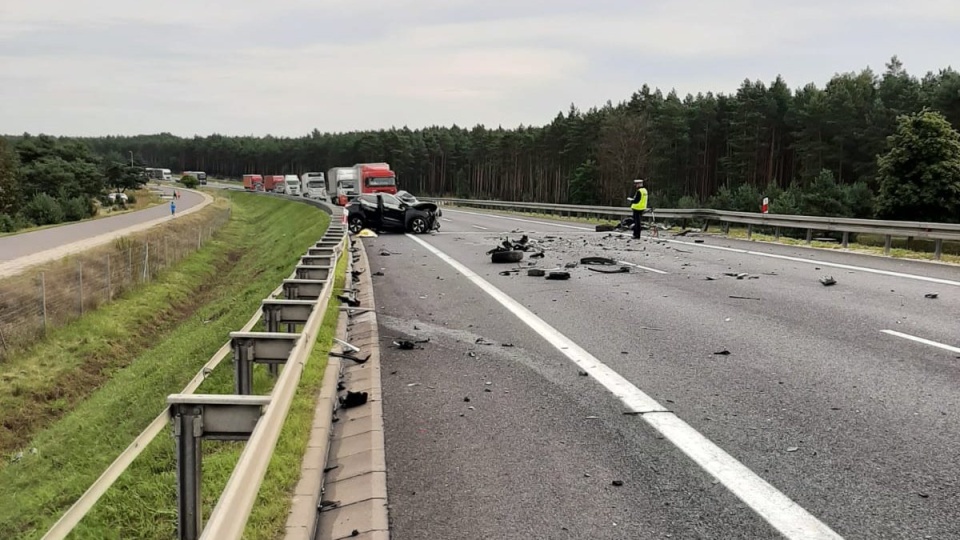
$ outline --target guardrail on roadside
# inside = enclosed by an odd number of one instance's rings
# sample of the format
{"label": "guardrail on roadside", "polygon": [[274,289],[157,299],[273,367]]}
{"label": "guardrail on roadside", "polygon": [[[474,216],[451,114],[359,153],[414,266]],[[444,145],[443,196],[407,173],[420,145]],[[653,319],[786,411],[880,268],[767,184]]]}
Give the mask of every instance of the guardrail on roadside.
{"label": "guardrail on roadside", "polygon": [[[782,229],[795,229],[806,230],[806,242],[811,243],[815,231],[842,233],[842,247],[848,247],[850,233],[875,234],[885,237],[884,255],[889,255],[892,245],[892,238],[924,238],[934,240],[935,244],[934,258],[938,260],[942,257],[942,241],[947,240],[960,240],[960,224],[931,223],[911,221],[890,221],[846,218],[788,215],[725,211],[709,209],[655,209],[656,218],[682,221],[693,220],[705,221],[704,231],[708,229],[711,222],[721,223],[725,234],[731,224],[747,224],[747,239],[751,238],[755,226],[773,228],[775,236],[779,239]],[[571,216],[581,216],[622,218],[632,215],[629,207],[616,207],[543,203],[440,198],[422,198],[440,204],[450,204],[458,206],[529,212],[540,212]]]}
{"label": "guardrail on roadside", "polygon": [[[176,441],[178,509],[178,536],[180,540],[212,539],[221,540],[241,538],[294,396],[306,361],[310,355],[332,294],[337,262],[345,252],[345,225],[332,220],[324,236],[301,257],[292,274],[262,302],[261,307],[241,330],[230,334],[230,339],[200,371],[181,393],[168,396],[168,406],[108,468],[44,536],[43,540],[58,540],[66,537],[102,496],[157,435],[171,424]],[[200,487],[203,440],[248,440],[205,528],[202,523]],[[232,350],[235,370],[235,394],[196,394],[192,393],[207,376]],[[267,365],[272,376],[283,366],[270,394],[265,396],[252,395],[252,368],[257,363]],[[250,332],[262,317],[268,332]],[[301,332],[294,332],[297,325],[302,325]],[[319,206],[323,203],[304,201]]]}

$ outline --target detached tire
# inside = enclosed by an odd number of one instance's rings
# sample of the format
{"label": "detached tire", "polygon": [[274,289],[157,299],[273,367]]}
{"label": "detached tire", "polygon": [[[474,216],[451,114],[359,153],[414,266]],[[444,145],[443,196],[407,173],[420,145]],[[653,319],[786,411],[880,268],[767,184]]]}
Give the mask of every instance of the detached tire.
{"label": "detached tire", "polygon": [[507,251],[495,252],[491,254],[491,259],[493,263],[515,263],[519,262],[523,259],[524,251],[512,250],[514,251]]}

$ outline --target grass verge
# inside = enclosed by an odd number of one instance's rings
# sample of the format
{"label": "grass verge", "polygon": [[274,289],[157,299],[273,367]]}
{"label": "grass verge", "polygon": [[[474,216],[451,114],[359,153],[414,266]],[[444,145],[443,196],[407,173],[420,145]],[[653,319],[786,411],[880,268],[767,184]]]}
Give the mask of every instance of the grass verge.
{"label": "grass verge", "polygon": [[[0,454],[9,453],[21,447],[33,435],[65,414],[160,337],[213,298],[220,275],[229,270],[240,253],[228,232],[223,242],[215,242],[167,271],[162,271],[153,282],[128,291],[115,302],[98,309],[96,304],[107,301],[107,293],[97,287],[96,262],[103,262],[102,256],[114,254],[112,245],[92,250],[68,261],[55,263],[44,268],[48,279],[46,298],[48,329],[46,340],[42,338],[42,322],[33,334],[25,332],[35,321],[17,314],[24,304],[35,305],[28,297],[9,303],[24,291],[35,292],[26,281],[27,276],[16,276],[0,281],[0,330],[7,328],[6,344],[15,346],[6,351],[0,362],[0,438]],[[196,249],[196,235],[191,228],[206,222],[199,216],[190,222],[165,224],[161,231],[151,231],[151,235],[166,234],[173,245],[181,228]],[[75,260],[86,262],[85,301],[87,312],[82,318],[76,310]],[[113,294],[137,285],[136,280],[124,282],[118,272],[113,272]],[[208,213],[226,215],[226,201],[222,200]],[[11,326],[24,332],[11,335]],[[72,324],[54,326],[72,319]],[[137,275],[142,272],[138,269],[130,274]]]}
{"label": "grass verge", "polygon": [[[101,386],[63,410],[61,418],[19,445],[23,453],[19,460],[0,462],[0,530],[3,538],[39,538],[152,419],[164,409],[167,394],[178,392],[224,342],[228,333],[241,327],[269,293],[288,275],[298,256],[324,232],[330,217],[312,206],[236,192],[230,196],[234,203],[233,219],[217,239],[179,265],[165,272],[150,286],[58,330],[44,342],[62,360],[75,362],[71,372],[78,372],[77,364],[105,356],[115,362],[100,368]],[[170,481],[157,484],[114,486],[114,498],[100,502],[98,511],[125,508],[153,495],[170,499],[171,505],[144,506],[141,514],[124,510],[124,520],[142,517],[151,522],[175,525],[175,515],[168,514],[176,502],[174,471],[154,452],[159,443],[172,460],[173,445],[170,437],[160,436],[137,463]],[[209,300],[190,313],[179,312],[179,321],[166,326],[150,314],[190,295],[191,290]],[[73,538],[145,538],[138,530],[115,528],[91,534],[82,526]],[[16,375],[29,375],[39,384],[50,364],[39,354],[15,370]],[[229,380],[229,361],[210,378]],[[22,401],[21,410],[38,406],[38,400]],[[147,340],[139,335],[156,325],[157,329]],[[215,475],[216,465],[212,462],[204,474]],[[192,287],[199,281],[199,294]],[[97,324],[88,326],[95,315]]]}
{"label": "grass verge", "polygon": [[[133,464],[71,535],[71,539],[112,539],[129,538],[165,540],[176,536],[176,487],[174,443],[172,437],[159,437]],[[290,495],[300,476],[300,467],[312,425],[313,414],[327,358],[336,329],[339,303],[334,296],[330,301],[312,353],[304,371],[245,532],[244,539],[253,540],[282,538],[290,502]],[[245,442],[204,442],[202,488],[204,521],[209,517],[239,458]],[[233,392],[233,368],[226,362],[217,368],[199,389],[198,393],[224,394]],[[263,366],[255,366],[254,394],[267,394],[272,384]],[[335,287],[343,287],[346,258],[337,267]]]}
{"label": "grass verge", "polygon": [[[46,333],[50,336],[50,330],[91,312],[128,291],[154,279],[162,270],[179,262],[194,252],[226,223],[229,217],[230,201],[219,196],[212,204],[195,213],[161,223],[144,231],[117,238],[112,242],[50,262],[30,267],[17,274],[0,278],[0,334],[3,338],[0,359],[1,365],[36,343]],[[4,447],[0,441],[0,453]]]}
{"label": "grass verge", "polygon": [[[796,239],[782,236],[778,239],[773,235],[754,232],[751,238],[755,241],[788,245],[801,246],[874,255],[883,255],[884,238],[880,235],[861,234],[857,236],[858,242],[851,242],[845,250],[839,243],[813,241],[809,245],[802,239]],[[934,261],[933,240],[894,238],[890,257],[914,260]],[[618,221],[606,218],[571,216],[563,216],[554,214],[486,209],[482,208],[449,206],[453,208],[507,216],[517,216],[573,222],[589,225],[606,224],[615,225]],[[944,241],[943,246],[943,254],[940,262],[960,264],[960,242]],[[728,237],[737,239],[746,240],[746,227],[730,227]],[[680,230],[676,226],[669,230]],[[706,233],[710,235],[720,236],[720,234]]]}

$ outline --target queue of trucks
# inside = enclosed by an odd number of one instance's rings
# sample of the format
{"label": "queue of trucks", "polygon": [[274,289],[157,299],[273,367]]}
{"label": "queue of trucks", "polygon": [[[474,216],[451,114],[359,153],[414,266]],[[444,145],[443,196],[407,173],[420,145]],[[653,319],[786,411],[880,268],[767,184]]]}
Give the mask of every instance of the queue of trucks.
{"label": "queue of trucks", "polygon": [[246,191],[259,191],[279,193],[321,200],[328,200],[336,205],[345,206],[362,193],[385,193],[396,194],[398,189],[396,175],[387,163],[359,163],[349,167],[335,167],[325,172],[307,172],[298,177],[294,175],[271,175],[249,174],[243,175],[243,186]]}

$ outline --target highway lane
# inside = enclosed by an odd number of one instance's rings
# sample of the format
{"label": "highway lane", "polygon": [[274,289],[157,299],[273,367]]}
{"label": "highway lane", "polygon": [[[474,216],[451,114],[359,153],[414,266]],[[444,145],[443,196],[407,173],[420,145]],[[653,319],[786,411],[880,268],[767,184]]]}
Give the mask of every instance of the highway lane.
{"label": "highway lane", "polygon": [[[169,202],[160,205],[130,213],[99,219],[63,225],[31,232],[0,237],[0,261],[10,261],[26,256],[67,245],[79,241],[170,215]],[[176,201],[178,213],[202,203],[204,199],[200,195],[182,190],[181,198]]]}
{"label": "highway lane", "polygon": [[[690,238],[673,242],[639,241],[584,231],[580,225],[536,219],[520,220],[447,210],[440,234],[422,238],[519,302],[695,428],[845,538],[943,538],[960,536],[960,423],[959,354],[882,332],[890,330],[958,347],[960,272],[954,267],[711,238],[698,245]],[[513,436],[523,441],[532,427],[555,424],[562,434],[578,433],[583,419],[567,401],[605,412],[595,414],[613,432],[573,435],[574,439],[623,456],[653,449],[673,476],[671,484],[690,494],[688,509],[704,517],[700,522],[643,503],[627,514],[664,519],[633,529],[640,535],[655,529],[684,538],[777,537],[751,510],[691,487],[690,478],[714,483],[676,448],[651,447],[647,438],[656,433],[636,417],[623,417],[621,404],[591,378],[578,378],[573,364],[482,291],[409,237],[386,235],[371,242],[371,264],[386,268],[376,284],[379,303],[398,326],[412,328],[411,320],[494,339],[516,340],[522,359],[503,359],[496,368],[520,370],[516,387],[540,389],[539,397],[566,403],[546,411],[497,403],[492,417],[468,424],[471,432],[420,437],[410,424],[425,416],[446,425],[463,404],[436,396],[442,388],[463,384],[474,365],[457,355],[436,357],[425,351],[385,351],[385,367],[424,354],[398,383],[385,374],[385,402],[392,517],[402,538],[440,531],[412,518],[435,510],[459,517],[455,487],[424,493],[415,500],[403,490],[467,474],[478,492],[489,498],[506,497],[522,507],[531,490],[483,475],[497,457],[479,455],[411,466],[420,453],[443,454],[469,440],[495,441],[519,425]],[[499,276],[502,266],[490,264],[485,252],[506,231],[523,231],[535,238],[553,237],[544,266],[559,265],[586,255],[610,256],[655,270],[607,276],[573,268],[574,279],[556,282],[522,276]],[[572,469],[586,458],[565,446],[537,443],[557,464],[540,470],[523,451],[491,442],[529,484],[551,485],[555,493],[578,493],[547,473]],[[604,529],[590,497],[573,514],[586,525],[566,538],[585,537]],[[533,519],[508,512],[486,516],[480,510],[473,518],[522,527]],[[641,476],[638,497],[654,497],[663,477],[645,478],[635,462],[626,469]],[[432,376],[434,392],[405,386],[411,379]],[[747,272],[760,278],[736,280],[724,272]],[[829,273],[839,284],[825,288],[817,279]],[[445,267],[451,274],[438,281],[431,274]],[[506,529],[485,531],[495,537],[511,537]],[[379,246],[401,253],[380,258]],[[938,292],[937,300],[924,299],[926,292]],[[538,403],[534,391],[526,403]]]}

